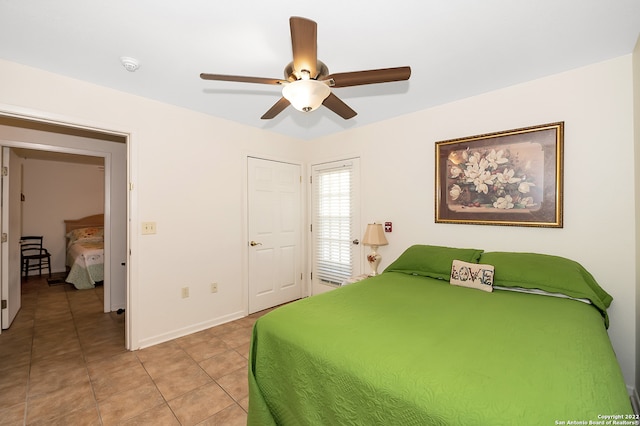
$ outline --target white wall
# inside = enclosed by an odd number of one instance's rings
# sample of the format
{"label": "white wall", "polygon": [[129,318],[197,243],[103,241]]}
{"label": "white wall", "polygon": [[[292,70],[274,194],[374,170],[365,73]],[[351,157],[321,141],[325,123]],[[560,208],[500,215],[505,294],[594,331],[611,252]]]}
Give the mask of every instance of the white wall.
{"label": "white wall", "polygon": [[52,272],[58,272],[65,271],[66,245],[64,219],[76,219],[93,214],[104,213],[104,169],[100,170],[98,166],[64,162],[33,159],[24,159],[23,164],[23,192],[26,200],[22,203],[23,235],[44,235],[44,246],[51,252]]}
{"label": "white wall", "polygon": [[[489,251],[529,251],[565,256],[582,263],[614,298],[610,311],[611,325],[609,332],[628,384],[635,384],[635,269],[635,215],[631,54],[616,59],[493,92],[313,141],[308,154],[308,159],[333,158],[357,155],[361,157],[362,223],[393,221],[393,232],[387,235],[390,244],[377,250],[383,257],[381,268],[386,266],[411,244],[417,243],[480,248]],[[564,229],[443,224],[434,223],[435,142],[450,139],[524,127],[558,121],[565,121],[564,210]]]}

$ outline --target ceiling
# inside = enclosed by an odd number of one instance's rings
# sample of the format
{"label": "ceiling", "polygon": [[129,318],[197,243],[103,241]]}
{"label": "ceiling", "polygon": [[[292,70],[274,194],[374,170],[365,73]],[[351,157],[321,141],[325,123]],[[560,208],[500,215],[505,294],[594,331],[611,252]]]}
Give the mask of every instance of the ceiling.
{"label": "ceiling", "polygon": [[[556,73],[631,53],[640,33],[640,0],[395,0],[296,2],[278,0],[219,2],[208,0],[165,1],[153,0],[0,0],[0,58],[256,127],[303,139],[312,139]],[[411,65],[412,75],[409,81],[333,89],[335,94],[359,113],[354,119],[344,120],[324,107],[308,114],[289,107],[272,121],[259,119],[281,96],[279,86],[200,80],[200,72],[274,78],[284,78],[284,68],[292,59],[288,17],[301,16],[318,22],[318,58],[334,73]],[[141,66],[136,72],[127,72],[119,60],[123,56],[136,58]]]}

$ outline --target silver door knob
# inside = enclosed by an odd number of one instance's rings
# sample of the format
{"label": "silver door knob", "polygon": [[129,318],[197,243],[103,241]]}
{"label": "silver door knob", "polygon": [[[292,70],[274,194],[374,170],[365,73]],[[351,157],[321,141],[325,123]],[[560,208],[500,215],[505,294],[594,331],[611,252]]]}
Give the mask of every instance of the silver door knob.
{"label": "silver door knob", "polygon": [[262,243],[254,242],[256,241],[251,241],[250,244],[252,246],[262,245]]}

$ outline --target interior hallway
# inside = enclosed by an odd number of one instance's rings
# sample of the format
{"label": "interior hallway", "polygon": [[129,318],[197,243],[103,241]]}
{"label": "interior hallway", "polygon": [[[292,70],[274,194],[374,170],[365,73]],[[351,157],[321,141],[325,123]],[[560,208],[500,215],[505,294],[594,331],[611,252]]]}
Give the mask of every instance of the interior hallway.
{"label": "interior hallway", "polygon": [[79,291],[69,284],[49,286],[45,278],[31,277],[22,284],[22,307],[9,330],[3,330],[0,341],[0,425],[112,425],[116,424],[191,425],[246,425],[248,402],[247,370],[249,346],[253,323],[264,311],[248,317],[139,351],[129,352],[124,349],[124,314],[103,313],[103,287]]}

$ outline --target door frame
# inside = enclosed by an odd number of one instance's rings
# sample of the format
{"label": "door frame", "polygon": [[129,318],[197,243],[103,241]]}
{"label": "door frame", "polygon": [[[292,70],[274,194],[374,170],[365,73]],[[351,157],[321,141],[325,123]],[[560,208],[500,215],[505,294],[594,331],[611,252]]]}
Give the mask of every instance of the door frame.
{"label": "door frame", "polygon": [[[309,224],[313,224],[313,210],[314,202],[313,198],[314,194],[311,179],[314,167],[326,164],[354,161],[358,163],[356,176],[357,180],[355,197],[354,201],[356,205],[357,211],[354,215],[357,219],[358,223],[361,229],[363,224],[362,217],[361,190],[362,186],[360,173],[361,167],[361,156],[357,154],[326,158],[317,161],[313,161],[308,164],[306,181],[308,189],[307,204],[307,229],[309,229]],[[307,276],[309,284],[309,296],[323,293],[338,288],[337,286],[327,285],[316,293],[311,275],[314,267],[314,239],[310,232],[307,232],[307,241],[306,245],[307,249]],[[358,247],[354,252],[354,265],[357,266],[356,271],[359,275],[363,269],[363,245],[358,243]]]}
{"label": "door frame", "polygon": [[249,158],[290,164],[299,166],[302,178],[302,182],[300,190],[300,221],[301,225],[300,240],[300,249],[302,250],[300,258],[301,263],[300,267],[303,275],[303,279],[301,283],[301,297],[308,297],[310,294],[310,286],[308,278],[307,259],[308,254],[306,250],[308,235],[304,232],[306,225],[306,213],[307,185],[303,184],[309,178],[304,175],[306,168],[304,163],[298,159],[282,157],[277,157],[254,153],[244,153],[242,157],[242,168],[243,172],[242,191],[242,222],[243,224],[241,245],[242,249],[241,259],[242,265],[242,287],[243,291],[242,298],[245,302],[244,311],[244,315],[247,316],[249,311],[249,252],[248,248],[249,234],[249,212],[248,199],[249,193],[248,170]]}
{"label": "door frame", "polygon": [[[22,306],[21,283],[22,270],[21,251],[22,206],[19,200],[17,204],[11,200],[20,199],[22,184],[22,163],[17,171],[14,159],[18,157],[9,147],[0,146],[3,172],[1,193],[2,203],[0,216],[3,237],[8,236],[0,247],[0,292],[3,301],[6,300],[7,305],[3,307],[0,322],[0,332],[10,327]],[[3,173],[6,166],[8,174]],[[19,230],[14,226],[17,222]]]}
{"label": "door frame", "polygon": [[[87,131],[96,134],[107,134],[122,137],[126,146],[126,166],[127,174],[126,181],[129,187],[126,199],[126,248],[127,258],[125,267],[126,287],[125,344],[126,349],[131,350],[139,348],[137,326],[138,322],[136,316],[137,310],[137,299],[135,298],[137,283],[134,278],[137,274],[137,257],[133,255],[132,251],[137,245],[137,237],[130,232],[130,225],[132,220],[137,217],[137,204],[133,195],[133,184],[136,172],[131,165],[137,163],[137,148],[134,142],[134,132],[114,129],[110,126],[73,117],[53,114],[37,110],[9,105],[0,103],[0,117],[4,117],[24,120],[41,124]],[[105,162],[105,234],[110,236],[105,239],[105,255],[110,252],[111,169],[111,153],[37,143],[3,140],[2,146],[13,147],[103,157]],[[105,307],[110,299],[110,292],[105,292]],[[105,273],[105,278],[111,274],[109,267]],[[115,259],[109,259],[111,263]]]}

